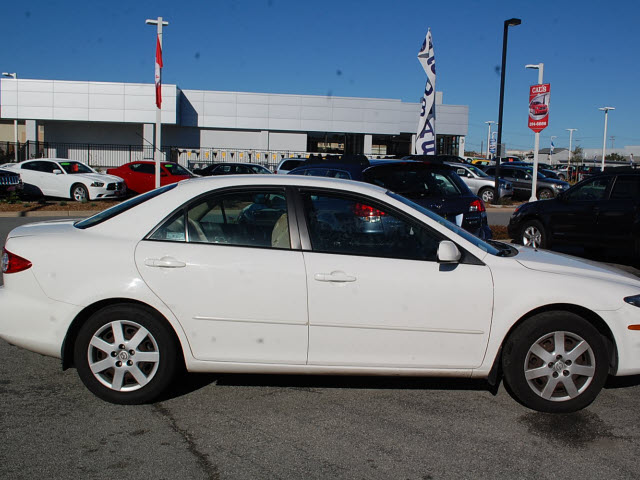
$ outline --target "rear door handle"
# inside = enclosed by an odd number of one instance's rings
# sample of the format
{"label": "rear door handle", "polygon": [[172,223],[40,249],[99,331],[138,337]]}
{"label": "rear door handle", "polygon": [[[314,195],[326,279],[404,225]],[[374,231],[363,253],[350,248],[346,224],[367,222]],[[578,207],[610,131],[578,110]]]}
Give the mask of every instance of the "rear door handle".
{"label": "rear door handle", "polygon": [[166,256],[159,259],[148,258],[144,260],[145,265],[150,267],[167,268],[181,268],[186,266],[186,263],[178,260],[172,257]]}
{"label": "rear door handle", "polygon": [[313,278],[317,281],[337,283],[343,283],[354,282],[358,279],[354,276],[347,275],[343,272],[339,271],[335,271],[330,273],[316,273]]}

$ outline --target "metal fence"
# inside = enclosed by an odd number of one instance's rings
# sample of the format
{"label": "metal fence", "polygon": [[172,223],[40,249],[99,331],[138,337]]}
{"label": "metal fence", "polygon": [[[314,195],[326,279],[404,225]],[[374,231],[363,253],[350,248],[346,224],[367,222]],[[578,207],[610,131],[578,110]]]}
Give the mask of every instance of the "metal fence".
{"label": "metal fence", "polygon": [[[154,160],[154,151],[153,146],[133,145],[45,142],[27,142],[18,144],[18,162],[31,158],[63,158],[79,161],[98,169],[117,167],[133,161],[148,160]],[[268,150],[221,148],[194,148],[171,146],[163,146],[162,150],[165,160],[176,162],[187,168],[201,168],[209,164],[226,162],[259,164],[274,171],[281,160],[288,158],[306,158],[319,152],[311,152],[284,150]],[[0,163],[15,162],[15,150],[16,144],[12,142],[0,142]],[[385,155],[371,155],[372,158],[383,158]]]}

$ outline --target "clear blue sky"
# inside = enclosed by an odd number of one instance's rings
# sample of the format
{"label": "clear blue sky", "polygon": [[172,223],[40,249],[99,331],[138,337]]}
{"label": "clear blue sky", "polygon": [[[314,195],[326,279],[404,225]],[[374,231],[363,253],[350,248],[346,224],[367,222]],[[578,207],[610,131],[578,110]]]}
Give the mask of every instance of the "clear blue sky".
{"label": "clear blue sky", "polygon": [[155,27],[145,25],[145,19],[162,16],[171,23],[165,30],[163,81],[187,89],[197,89],[386,98],[419,102],[427,78],[416,57],[428,27],[432,28],[437,68],[437,90],[444,92],[444,104],[469,105],[469,132],[466,149],[479,149],[487,134],[486,120],[497,120],[503,21],[513,17],[522,18],[522,25],[509,29],[503,140],[509,148],[531,149],[534,135],[527,127],[528,86],[537,82],[537,70],[525,70],[524,64],[544,62],[545,83],[551,83],[550,125],[541,135],[541,147],[548,147],[551,135],[557,136],[555,147],[568,147],[568,128],[577,128],[573,139],[584,148],[601,148],[604,117],[597,107],[610,106],[608,136],[615,135],[615,147],[640,144],[638,115],[640,111],[638,47],[640,43],[640,4],[632,0],[596,1],[438,1],[326,0],[312,3],[304,0],[132,1],[30,1],[3,3],[3,40],[0,44],[0,71],[17,72],[20,78],[153,83],[154,70]]}

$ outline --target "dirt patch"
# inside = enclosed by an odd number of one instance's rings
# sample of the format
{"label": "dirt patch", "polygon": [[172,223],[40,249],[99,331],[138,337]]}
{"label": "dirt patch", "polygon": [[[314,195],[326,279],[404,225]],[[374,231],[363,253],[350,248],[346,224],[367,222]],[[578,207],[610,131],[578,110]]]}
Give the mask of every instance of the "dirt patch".
{"label": "dirt patch", "polygon": [[13,202],[8,202],[4,201],[0,203],[0,212],[26,212],[49,211],[100,211],[111,207],[120,203],[119,201],[98,201],[94,202],[52,201],[25,202],[21,201]]}

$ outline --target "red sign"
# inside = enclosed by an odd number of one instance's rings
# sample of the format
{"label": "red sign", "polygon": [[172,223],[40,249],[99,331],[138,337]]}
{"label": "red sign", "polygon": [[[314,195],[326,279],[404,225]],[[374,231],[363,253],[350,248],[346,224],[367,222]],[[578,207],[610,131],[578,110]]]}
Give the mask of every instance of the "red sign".
{"label": "red sign", "polygon": [[548,126],[549,112],[550,84],[540,84],[530,86],[529,105],[529,114],[528,127],[537,133],[538,133]]}

